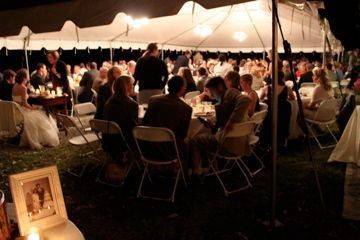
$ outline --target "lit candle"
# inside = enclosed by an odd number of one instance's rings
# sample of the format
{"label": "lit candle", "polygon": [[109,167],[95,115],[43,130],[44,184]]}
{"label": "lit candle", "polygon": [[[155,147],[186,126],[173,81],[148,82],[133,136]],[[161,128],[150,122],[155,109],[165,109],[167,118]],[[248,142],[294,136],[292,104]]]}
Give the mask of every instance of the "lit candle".
{"label": "lit candle", "polygon": [[40,236],[36,228],[32,228],[29,235],[27,236],[27,240],[41,240]]}

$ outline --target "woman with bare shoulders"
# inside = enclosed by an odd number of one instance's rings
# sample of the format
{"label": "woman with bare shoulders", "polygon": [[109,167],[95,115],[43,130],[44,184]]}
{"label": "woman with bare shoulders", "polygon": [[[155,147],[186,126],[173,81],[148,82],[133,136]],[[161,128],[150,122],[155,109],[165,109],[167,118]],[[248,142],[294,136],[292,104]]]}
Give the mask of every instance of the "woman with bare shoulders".
{"label": "woman with bare shoulders", "polygon": [[59,145],[58,129],[56,123],[52,117],[46,115],[46,113],[29,104],[28,102],[27,85],[29,81],[29,74],[26,69],[22,69],[17,72],[15,82],[12,93],[13,101],[20,105],[20,109],[23,115],[24,119],[24,124],[20,142],[20,146],[28,146],[34,149],[40,149],[44,146],[51,146],[51,147]]}

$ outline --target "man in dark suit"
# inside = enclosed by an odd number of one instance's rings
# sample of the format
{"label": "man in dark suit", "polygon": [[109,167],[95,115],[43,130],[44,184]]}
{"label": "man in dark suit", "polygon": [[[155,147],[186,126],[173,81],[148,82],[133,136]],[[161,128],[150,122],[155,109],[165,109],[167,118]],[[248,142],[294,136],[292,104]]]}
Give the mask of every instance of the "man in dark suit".
{"label": "man in dark suit", "polygon": [[311,83],[313,82],[312,78],[313,74],[312,69],[313,71],[313,64],[311,63],[307,63],[306,66],[306,72],[300,76],[299,85],[301,88],[301,84],[304,83]]}
{"label": "man in dark suit", "polygon": [[33,74],[30,80],[30,84],[36,89],[39,89],[40,84],[41,85],[45,85],[46,81],[47,73],[48,75],[47,69],[45,64],[41,63],[39,63],[38,65],[37,63],[36,71],[34,75]]}
{"label": "man in dark suit", "polygon": [[174,64],[174,68],[172,72],[172,74],[176,75],[181,67],[189,67],[189,63],[191,56],[191,52],[188,50],[186,50],[182,55],[178,56],[178,57]]}
{"label": "man in dark suit", "polygon": [[[216,149],[223,136],[228,132],[232,130],[235,124],[246,121],[248,116],[247,111],[251,99],[244,95],[241,95],[241,92],[233,88],[227,88],[224,79],[221,77],[214,77],[209,79],[205,86],[209,91],[212,97],[217,100],[217,104],[215,105],[216,119],[216,123],[207,122],[206,127],[212,128],[213,132],[217,132],[215,136],[209,132],[197,135],[191,140],[190,144],[193,149],[193,154],[192,156],[194,169],[193,170],[194,174],[197,175],[201,174],[200,169],[201,157],[202,153],[209,151],[216,151]],[[221,147],[230,153],[238,155],[248,153],[249,149],[247,138],[237,138],[232,140],[227,140]]]}
{"label": "man in dark suit", "polygon": [[169,80],[168,85],[169,94],[166,95],[154,96],[149,100],[148,109],[144,117],[143,123],[146,125],[156,127],[164,127],[169,129],[173,131],[175,135],[178,140],[184,140],[187,136],[188,131],[191,118],[192,114],[192,108],[179,98],[183,96],[186,90],[186,85],[185,81],[182,77],[178,76],[174,76]]}
{"label": "man in dark suit", "polygon": [[0,99],[6,101],[12,101],[12,89],[15,83],[15,78],[16,74],[14,71],[10,70],[5,70],[3,74],[3,80],[4,81],[0,82]]}
{"label": "man in dark suit", "polygon": [[[176,141],[180,156],[186,170],[187,149],[187,145],[184,140],[187,136],[192,114],[192,108],[179,98],[183,96],[186,90],[186,82],[181,76],[174,76],[169,80],[168,85],[169,95],[154,96],[149,100],[148,110],[147,110],[142,123],[147,126],[169,128],[175,135]],[[158,144],[152,144],[145,147],[147,157],[168,160],[174,159],[175,155],[174,154],[173,144],[165,143],[160,143]]]}

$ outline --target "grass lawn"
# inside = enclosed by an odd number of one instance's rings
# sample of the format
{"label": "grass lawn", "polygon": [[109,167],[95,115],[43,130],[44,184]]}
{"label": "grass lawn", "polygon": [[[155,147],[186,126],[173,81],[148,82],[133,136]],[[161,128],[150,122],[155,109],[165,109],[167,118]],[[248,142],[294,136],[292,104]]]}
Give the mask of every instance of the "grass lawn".
{"label": "grass lawn", "polygon": [[70,175],[65,171],[69,167],[77,166],[84,161],[90,161],[97,165],[105,158],[101,154],[84,156],[79,156],[87,149],[79,149],[63,144],[59,147],[36,152],[7,146],[0,149],[0,189],[5,191],[7,199],[11,199],[8,181],[8,175],[42,167],[56,164],[60,172],[62,187],[69,217],[79,228],[83,232],[86,239],[196,239],[333,239],[360,239],[360,223],[341,219],[345,164],[328,164],[326,162],[332,150],[321,151],[313,144],[313,151],[314,159],[320,164],[319,170],[327,211],[326,215],[322,212],[311,164],[307,159],[304,142],[298,141],[289,144],[289,148],[287,152],[280,155],[278,162],[278,200],[277,211],[278,219],[285,225],[270,233],[261,223],[269,219],[271,202],[271,167],[267,158],[267,168],[253,179],[254,187],[226,198],[215,178],[207,178],[202,185],[194,185],[179,190],[174,204],[136,198],[136,193],[141,173],[133,171],[122,188],[109,187],[94,182],[96,171],[89,171],[83,179],[78,179]]}

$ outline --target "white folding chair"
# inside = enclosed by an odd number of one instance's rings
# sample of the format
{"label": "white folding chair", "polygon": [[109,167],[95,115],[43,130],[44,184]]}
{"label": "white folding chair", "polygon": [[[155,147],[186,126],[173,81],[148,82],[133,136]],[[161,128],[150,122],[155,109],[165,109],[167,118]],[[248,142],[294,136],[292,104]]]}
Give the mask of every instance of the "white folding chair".
{"label": "white folding chair", "polygon": [[200,91],[191,91],[193,92],[189,92],[185,94],[184,99],[192,99],[198,96],[199,94],[200,96]]}
{"label": "white folding chair", "polygon": [[[171,130],[164,128],[152,127],[138,126],[133,129],[133,134],[141,159],[144,164],[144,169],[141,180],[138,190],[137,197],[149,198],[157,200],[162,200],[174,202],[175,198],[175,195],[179,179],[182,178],[183,181],[186,187],[187,185],[184,172],[176,142],[175,135]],[[146,175],[151,182],[149,171],[149,166],[153,165],[158,167],[174,165],[172,164],[179,164],[179,169],[177,170],[175,182],[172,191],[171,198],[162,198],[158,197],[146,196],[142,193],[142,189]],[[144,155],[144,152],[139,141],[143,141],[151,143],[172,143],[174,147],[175,151],[175,158],[170,160],[147,159]]]}
{"label": "white folding chair", "polygon": [[91,102],[87,102],[87,103],[76,104],[74,107],[74,112],[76,117],[79,122],[82,129],[85,130],[89,128],[90,126],[89,121],[94,118],[94,116],[96,112],[96,106],[92,103]]}
{"label": "white folding chair", "polygon": [[[126,159],[131,161],[126,171],[124,179],[126,178],[132,167],[134,162],[135,162],[139,168],[139,166],[135,158],[135,155],[130,147],[123,134],[121,129],[118,125],[117,123],[110,121],[94,119],[93,119],[89,121],[92,132],[93,130],[97,136],[99,141],[101,141],[104,134],[109,135],[119,135],[126,148],[126,152],[123,155],[123,160],[125,160],[128,156],[132,159]],[[111,184],[101,180],[101,174],[103,173],[105,166],[106,168],[106,163],[104,162],[101,167],[99,171],[97,176],[96,181],[103,184],[117,187],[120,185]]]}
{"label": "white folding chair", "polygon": [[[4,141],[5,145],[10,140],[20,136],[24,126],[23,124],[24,122],[24,117],[18,104],[12,101],[4,101],[0,100],[0,117],[0,130],[0,139]],[[7,116],[6,118],[2,116]]]}
{"label": "white folding chair", "polygon": [[259,162],[260,166],[259,168],[253,171],[251,171],[247,165],[246,165],[244,161],[243,163],[251,177],[255,176],[255,175],[265,168],[264,164],[262,160],[258,155],[255,150],[255,148],[258,143],[260,139],[259,134],[263,126],[263,123],[268,113],[268,110],[261,110],[263,111],[256,112],[250,119],[250,121],[254,123],[255,125],[253,133],[249,137],[249,143],[251,148],[250,150],[252,154],[258,162]]}
{"label": "white folding chair", "polygon": [[265,103],[261,102],[259,103],[260,107],[260,111],[267,110],[268,110],[268,105]]}
{"label": "white folding chair", "polygon": [[[60,114],[58,114],[57,117],[58,120],[62,125],[65,129],[67,138],[67,140],[71,145],[78,146],[82,146],[86,145],[91,149],[90,153],[95,153],[96,149],[91,144],[98,141],[98,139],[97,135],[93,132],[83,132],[77,125],[75,121],[72,117],[66,115]],[[72,172],[69,168],[68,172],[73,175],[78,177],[82,177],[89,163],[85,163],[87,164],[84,164],[80,172],[81,173],[76,173]]]}
{"label": "white folding chair", "polygon": [[[224,151],[223,144],[231,138],[248,137],[252,134],[255,126],[254,122],[246,122],[244,123],[235,124],[232,130],[225,135],[222,140],[219,144],[217,149],[215,153],[211,153],[212,158],[209,162],[209,170],[213,172],[216,176],[220,183],[224,191],[225,196],[229,196],[227,195],[244,190],[253,187],[246,173],[241,164],[245,165],[242,160],[242,155],[236,156],[229,156],[222,153]],[[246,185],[233,190],[228,190],[225,186],[223,179],[221,178],[221,174],[232,170],[236,166],[239,168],[246,182]],[[218,169],[217,162],[220,159],[227,161],[222,169]],[[230,160],[233,164],[228,168]]]}
{"label": "white folding chair", "polygon": [[[337,139],[331,130],[329,126],[337,121],[336,120],[336,115],[338,111],[338,100],[336,99],[330,99],[322,102],[319,106],[313,118],[305,118],[306,121],[309,128],[309,131],[312,136],[316,141],[321,150],[328,148],[335,147],[337,143]],[[325,126],[334,140],[335,144],[328,145],[326,146],[322,145],[318,137],[321,135],[316,135],[313,129],[312,130],[312,125]]]}

